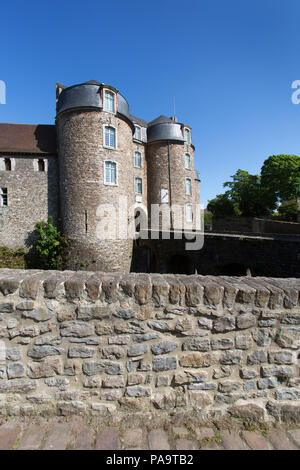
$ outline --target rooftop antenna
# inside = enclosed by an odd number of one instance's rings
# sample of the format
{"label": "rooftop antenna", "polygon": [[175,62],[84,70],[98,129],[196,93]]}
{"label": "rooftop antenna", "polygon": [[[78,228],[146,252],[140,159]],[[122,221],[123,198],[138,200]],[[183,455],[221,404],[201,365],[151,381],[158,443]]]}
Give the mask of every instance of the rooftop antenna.
{"label": "rooftop antenna", "polygon": [[175,95],[173,95],[173,108],[174,112],[173,115],[175,118],[176,114],[176,106]]}

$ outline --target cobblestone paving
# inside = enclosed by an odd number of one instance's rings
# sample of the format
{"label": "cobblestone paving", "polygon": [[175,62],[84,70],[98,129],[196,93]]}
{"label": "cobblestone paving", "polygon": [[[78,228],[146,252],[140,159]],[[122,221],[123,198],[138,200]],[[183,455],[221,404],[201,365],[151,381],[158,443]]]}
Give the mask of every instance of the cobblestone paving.
{"label": "cobblestone paving", "polygon": [[264,431],[252,430],[221,430],[204,426],[191,430],[184,426],[171,426],[167,429],[161,428],[148,430],[144,428],[128,428],[125,433],[116,426],[107,427],[88,424],[79,417],[73,417],[70,421],[65,421],[58,418],[40,419],[33,422],[13,419],[0,426],[0,450],[133,450],[174,450],[178,451],[201,450],[300,450],[300,428],[275,427]]}

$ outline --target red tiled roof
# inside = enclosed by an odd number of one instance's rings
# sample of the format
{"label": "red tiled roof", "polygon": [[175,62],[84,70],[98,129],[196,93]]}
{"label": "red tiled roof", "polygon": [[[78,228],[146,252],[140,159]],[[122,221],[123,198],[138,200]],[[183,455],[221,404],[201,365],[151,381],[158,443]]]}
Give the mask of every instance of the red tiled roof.
{"label": "red tiled roof", "polygon": [[0,152],[36,153],[56,154],[56,134],[55,125],[42,125],[20,124],[14,124],[0,123]]}

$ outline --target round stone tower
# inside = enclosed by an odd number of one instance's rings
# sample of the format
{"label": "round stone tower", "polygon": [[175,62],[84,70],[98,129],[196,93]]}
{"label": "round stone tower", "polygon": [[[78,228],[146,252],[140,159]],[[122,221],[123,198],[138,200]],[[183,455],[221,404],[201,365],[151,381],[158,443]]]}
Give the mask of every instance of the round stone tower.
{"label": "round stone tower", "polygon": [[[191,141],[191,127],[178,123],[176,118],[169,118],[165,116],[161,116],[149,124],[147,129],[148,155],[148,210],[150,215],[151,205],[155,204],[159,204],[162,211],[166,213],[170,212],[170,229],[179,230],[183,228],[196,228],[195,224],[196,220],[196,205],[200,202],[196,200],[197,190],[197,185],[195,181],[194,166],[194,147]],[[176,206],[176,212],[169,211]],[[160,222],[159,228],[163,228]]]}
{"label": "round stone tower", "polygon": [[134,127],[130,119],[128,102],[115,88],[95,81],[91,81],[59,90],[57,100],[57,115],[56,120],[60,186],[60,207],[63,233],[71,240],[70,251],[66,266],[71,269],[99,270],[108,272],[117,271],[129,271],[132,257],[132,240],[127,237],[128,218],[125,204],[132,205],[134,197],[128,182],[133,180],[132,150],[132,139]]}

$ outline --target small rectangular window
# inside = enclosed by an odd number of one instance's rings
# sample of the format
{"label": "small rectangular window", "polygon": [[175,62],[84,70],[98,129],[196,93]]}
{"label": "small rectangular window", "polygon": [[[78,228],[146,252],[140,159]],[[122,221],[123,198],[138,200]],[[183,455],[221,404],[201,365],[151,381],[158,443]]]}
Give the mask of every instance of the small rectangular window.
{"label": "small rectangular window", "polygon": [[5,158],[5,170],[7,171],[11,171],[12,167],[11,164],[11,159],[9,158]]}
{"label": "small rectangular window", "polygon": [[140,178],[135,178],[135,193],[140,194],[142,194],[142,179]]}
{"label": "small rectangular window", "polygon": [[191,195],[192,193],[191,179],[190,178],[186,178],[186,195]]}
{"label": "small rectangular window", "polygon": [[114,162],[105,161],[105,183],[108,184],[116,185],[117,184],[116,173],[116,163]]}
{"label": "small rectangular window", "polygon": [[44,172],[45,170],[45,161],[43,159],[39,159],[38,162],[38,171]]}
{"label": "small rectangular window", "polygon": [[191,161],[190,156],[189,154],[185,154],[185,169],[190,169],[191,167]]}
{"label": "small rectangular window", "polygon": [[8,206],[8,193],[7,188],[1,188],[1,205],[4,206]]}
{"label": "small rectangular window", "polygon": [[134,139],[141,140],[141,128],[139,126],[135,126],[135,128]]}
{"label": "small rectangular window", "polygon": [[107,90],[105,90],[104,95],[104,110],[107,111],[115,113],[115,97],[114,93]]}
{"label": "small rectangular window", "polygon": [[141,168],[141,153],[139,152],[135,152],[134,157],[134,166],[138,168]]}
{"label": "small rectangular window", "polygon": [[111,148],[116,148],[116,132],[115,128],[108,126],[106,126],[105,129],[105,146]]}

